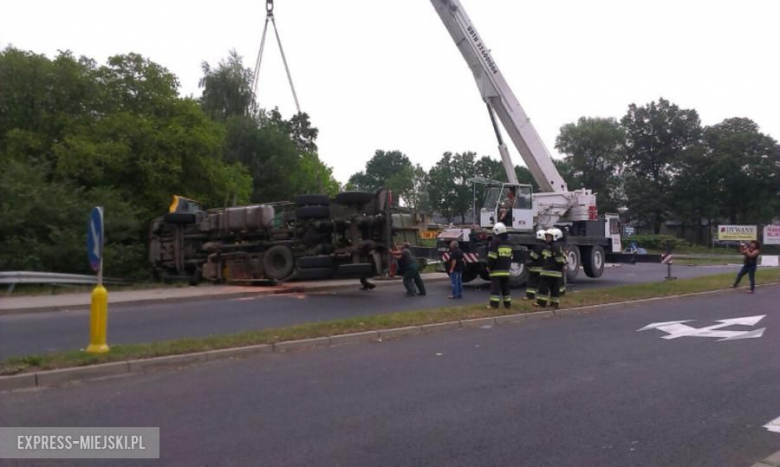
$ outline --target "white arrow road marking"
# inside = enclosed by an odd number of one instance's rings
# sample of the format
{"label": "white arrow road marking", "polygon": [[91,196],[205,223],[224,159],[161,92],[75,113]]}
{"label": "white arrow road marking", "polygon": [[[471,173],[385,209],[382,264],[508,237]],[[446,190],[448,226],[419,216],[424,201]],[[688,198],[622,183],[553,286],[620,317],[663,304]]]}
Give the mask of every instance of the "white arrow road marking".
{"label": "white arrow road marking", "polygon": [[738,336],[730,337],[723,339],[718,340],[720,341],[724,341],[755,338],[761,338],[766,328],[761,328],[756,330],[742,333]]}
{"label": "white arrow road marking", "polygon": [[97,232],[96,226],[94,220],[93,220],[90,224],[93,237],[95,239],[95,243],[93,249],[93,253],[96,258],[100,256],[100,238]]}
{"label": "white arrow road marking", "polygon": [[692,320],[684,320],[682,321],[674,321],[664,322],[652,323],[638,330],[637,331],[637,332],[642,331],[659,328],[663,326],[666,326],[673,325],[681,323],[689,322]]}
{"label": "white arrow road marking", "polygon": [[762,426],[765,428],[769,431],[771,432],[780,433],[780,417],[779,417]]}
{"label": "white arrow road marking", "polygon": [[760,315],[756,316],[720,320],[718,324],[702,328],[696,328],[683,324],[692,320],[675,321],[652,323],[636,331],[642,331],[652,329],[657,329],[669,334],[661,338],[668,340],[675,339],[682,337],[701,337],[720,338],[719,341],[736,340],[741,339],[760,338],[763,334],[766,328],[750,331],[734,331],[722,330],[722,328],[736,325],[747,326],[754,326],[767,315]]}

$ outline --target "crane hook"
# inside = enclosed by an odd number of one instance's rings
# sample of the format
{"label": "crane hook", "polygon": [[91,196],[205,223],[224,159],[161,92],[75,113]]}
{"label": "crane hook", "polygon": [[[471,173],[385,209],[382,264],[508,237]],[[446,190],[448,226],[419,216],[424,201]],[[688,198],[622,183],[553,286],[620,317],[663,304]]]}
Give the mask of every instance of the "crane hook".
{"label": "crane hook", "polygon": [[273,13],[274,5],[273,0],[266,0],[266,10],[268,15],[272,15]]}

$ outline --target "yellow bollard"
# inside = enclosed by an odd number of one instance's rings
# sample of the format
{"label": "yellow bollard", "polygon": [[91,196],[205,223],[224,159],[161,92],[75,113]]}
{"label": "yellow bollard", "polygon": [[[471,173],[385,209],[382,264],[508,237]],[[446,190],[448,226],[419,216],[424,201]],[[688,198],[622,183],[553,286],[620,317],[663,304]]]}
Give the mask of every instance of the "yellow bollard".
{"label": "yellow bollard", "polygon": [[91,296],[90,331],[90,343],[86,350],[89,353],[105,353],[109,351],[107,343],[107,319],[108,297],[107,291],[101,283],[94,288]]}

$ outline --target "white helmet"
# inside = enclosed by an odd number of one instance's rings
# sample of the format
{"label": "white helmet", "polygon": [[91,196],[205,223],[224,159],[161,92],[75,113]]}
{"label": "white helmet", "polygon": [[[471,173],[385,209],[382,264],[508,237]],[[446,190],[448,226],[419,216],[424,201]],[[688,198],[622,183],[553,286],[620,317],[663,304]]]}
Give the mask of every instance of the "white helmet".
{"label": "white helmet", "polygon": [[552,236],[554,241],[556,241],[560,240],[563,236],[563,234],[561,230],[557,228],[552,228],[547,230],[546,234],[550,235]]}
{"label": "white helmet", "polygon": [[500,222],[495,224],[493,228],[493,232],[495,235],[499,235],[507,233],[507,230],[506,225]]}
{"label": "white helmet", "polygon": [[536,232],[536,236],[537,240],[545,240],[545,232],[547,232],[543,229],[541,229]]}

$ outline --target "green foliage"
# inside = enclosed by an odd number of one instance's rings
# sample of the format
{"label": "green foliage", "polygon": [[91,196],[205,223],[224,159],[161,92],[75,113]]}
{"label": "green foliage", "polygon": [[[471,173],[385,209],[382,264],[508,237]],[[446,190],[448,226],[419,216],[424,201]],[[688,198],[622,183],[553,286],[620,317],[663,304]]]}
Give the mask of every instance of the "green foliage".
{"label": "green foliage", "polygon": [[4,84],[0,89],[0,163],[4,167],[0,181],[0,269],[27,269],[63,272],[88,272],[85,254],[86,221],[92,206],[105,206],[106,218],[105,274],[129,277],[144,277],[149,221],[164,211],[172,194],[183,194],[217,206],[229,199],[248,202],[251,179],[243,166],[223,162],[224,128],[208,119],[194,100],[178,98],[178,80],[163,67],[135,54],[112,56],[103,67],[93,61],[63,53],[52,59],[8,47],[0,53],[0,77]]}
{"label": "green foliage", "polygon": [[697,142],[701,135],[702,130],[697,112],[691,109],[682,109],[666,100],[660,98],[658,103],[653,102],[641,107],[631,103],[627,115],[621,120],[626,133],[624,157],[623,161],[625,169],[624,185],[630,216],[635,219],[653,226],[655,234],[659,232],[662,222],[667,218],[673,201],[672,190],[673,176],[675,165],[684,157],[684,153]]}
{"label": "green foliage", "polygon": [[667,235],[662,235],[648,234],[646,235],[634,235],[625,238],[625,242],[636,242],[638,246],[646,249],[657,250],[665,250],[668,244],[672,246],[675,249],[690,246],[687,242],[676,237]]}
{"label": "green foliage", "polygon": [[581,117],[576,124],[572,123],[563,126],[556,141],[556,148],[566,155],[564,171],[559,169],[568,184],[569,189],[587,188],[598,194],[598,204],[603,211],[615,212],[623,203],[619,195],[620,180],[619,175],[619,164],[623,156],[623,145],[625,141],[625,132],[616,120],[610,119]]}

